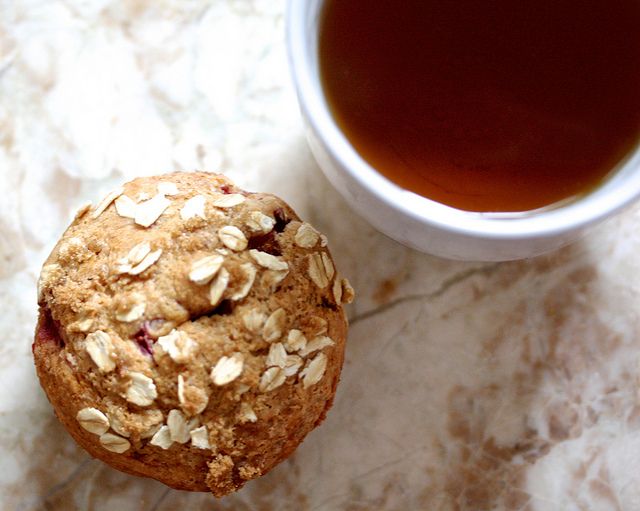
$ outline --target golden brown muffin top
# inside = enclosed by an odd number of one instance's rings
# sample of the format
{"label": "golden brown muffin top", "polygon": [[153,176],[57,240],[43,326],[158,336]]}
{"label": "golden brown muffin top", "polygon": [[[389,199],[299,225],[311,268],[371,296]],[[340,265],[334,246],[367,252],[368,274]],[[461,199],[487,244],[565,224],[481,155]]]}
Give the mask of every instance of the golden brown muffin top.
{"label": "golden brown muffin top", "polygon": [[274,408],[274,400],[287,399],[304,414],[305,403],[325,374],[332,349],[343,349],[345,325],[342,303],[351,301],[354,294],[348,282],[337,274],[324,237],[307,223],[303,223],[287,205],[275,196],[243,192],[222,175],[199,173],[177,173],[135,180],[110,194],[95,207],[82,208],[46,262],[39,281],[38,302],[51,316],[64,343],[64,357],[86,389],[76,417],[82,427],[98,436],[102,447],[117,454],[141,448],[170,449],[178,446],[228,454],[242,449],[234,439],[234,429],[242,424],[257,423]]}

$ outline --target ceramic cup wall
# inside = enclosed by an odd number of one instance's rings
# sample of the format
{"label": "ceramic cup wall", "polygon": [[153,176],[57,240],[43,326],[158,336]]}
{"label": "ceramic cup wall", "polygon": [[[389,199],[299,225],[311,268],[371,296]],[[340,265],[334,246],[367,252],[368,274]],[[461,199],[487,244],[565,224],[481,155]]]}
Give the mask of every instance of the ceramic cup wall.
{"label": "ceramic cup wall", "polygon": [[574,240],[588,227],[619,211],[640,196],[640,145],[635,149],[597,190],[581,198],[562,205],[530,212],[500,214],[467,212],[446,206],[400,188],[379,173],[360,157],[332,118],[321,87],[318,62],[318,29],[323,0],[289,0],[287,8],[287,42],[291,69],[311,149],[325,175],[356,211],[380,231],[405,245],[434,255],[461,260],[501,261],[531,257],[560,247]]}

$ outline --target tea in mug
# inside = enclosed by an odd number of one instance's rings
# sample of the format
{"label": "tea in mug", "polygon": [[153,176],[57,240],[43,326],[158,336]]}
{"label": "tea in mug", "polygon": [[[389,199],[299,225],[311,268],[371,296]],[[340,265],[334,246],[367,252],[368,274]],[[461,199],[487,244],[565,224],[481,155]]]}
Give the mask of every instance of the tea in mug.
{"label": "tea in mug", "polygon": [[322,85],[335,120],[352,145],[372,167],[402,187],[449,206],[476,212],[515,212],[533,210],[582,195],[597,187],[630,153],[640,140],[640,0],[374,0],[328,0],[322,13],[319,43],[319,61]]}

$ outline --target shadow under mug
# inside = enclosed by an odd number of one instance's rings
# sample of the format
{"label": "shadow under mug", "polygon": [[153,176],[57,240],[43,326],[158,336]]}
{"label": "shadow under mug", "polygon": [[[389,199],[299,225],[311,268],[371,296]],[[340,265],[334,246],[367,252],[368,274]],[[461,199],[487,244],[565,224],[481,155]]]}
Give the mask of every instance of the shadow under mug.
{"label": "shadow under mug", "polygon": [[329,180],[355,210],[378,230],[406,246],[431,254],[456,260],[501,261],[531,257],[559,248],[578,238],[586,229],[626,207],[640,196],[640,143],[598,188],[582,197],[538,210],[519,213],[475,213],[452,208],[401,188],[371,167],[356,151],[333,119],[321,86],[318,58],[318,43],[319,23],[324,2],[320,0],[288,0],[286,21],[289,61],[310,147],[319,165]]}

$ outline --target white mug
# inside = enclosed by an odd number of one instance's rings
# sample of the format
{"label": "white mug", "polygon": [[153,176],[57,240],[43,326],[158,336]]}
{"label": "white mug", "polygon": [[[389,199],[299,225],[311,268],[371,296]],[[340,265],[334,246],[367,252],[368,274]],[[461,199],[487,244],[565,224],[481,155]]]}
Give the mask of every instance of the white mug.
{"label": "white mug", "polygon": [[287,41],[290,64],[311,150],[326,176],[356,211],[380,231],[403,244],[427,253],[458,260],[499,261],[527,258],[558,248],[574,240],[588,227],[619,211],[640,196],[640,144],[597,189],[579,198],[561,204],[523,213],[478,213],[459,210],[436,202],[399,187],[374,169],[357,153],[333,119],[321,86],[318,61],[318,43],[319,21],[324,2],[320,0],[289,0],[287,8]]}

